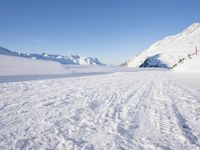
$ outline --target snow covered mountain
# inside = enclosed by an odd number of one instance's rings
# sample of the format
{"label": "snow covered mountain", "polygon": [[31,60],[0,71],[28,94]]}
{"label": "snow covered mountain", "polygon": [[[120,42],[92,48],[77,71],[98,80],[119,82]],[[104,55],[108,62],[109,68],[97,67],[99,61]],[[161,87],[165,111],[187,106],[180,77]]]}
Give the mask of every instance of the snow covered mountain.
{"label": "snow covered mountain", "polygon": [[176,66],[180,61],[192,54],[195,53],[195,48],[196,46],[199,50],[200,48],[200,23],[194,23],[189,27],[182,32],[176,35],[167,37],[155,43],[145,50],[139,55],[132,59],[124,63],[126,67],[155,67],[168,68],[172,68]]}
{"label": "snow covered mountain", "polygon": [[45,53],[39,54],[28,54],[24,53],[16,52],[6,49],[2,47],[0,47],[0,54],[8,55],[13,56],[17,56],[29,58],[43,60],[49,60],[58,62],[62,64],[75,65],[104,65],[96,58],[87,57],[83,57],[76,55],[70,55],[66,56],[57,54],[49,54]]}

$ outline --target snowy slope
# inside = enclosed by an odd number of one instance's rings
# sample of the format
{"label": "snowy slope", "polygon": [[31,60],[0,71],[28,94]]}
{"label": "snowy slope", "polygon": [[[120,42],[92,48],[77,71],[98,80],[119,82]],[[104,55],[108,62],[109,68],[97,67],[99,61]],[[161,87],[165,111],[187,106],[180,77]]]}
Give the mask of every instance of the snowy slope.
{"label": "snowy slope", "polygon": [[200,74],[200,55],[193,55],[195,56],[191,57],[190,58],[185,60],[181,63],[177,65],[174,69],[174,71],[185,72],[199,72]]}
{"label": "snowy slope", "polygon": [[200,50],[200,23],[195,23],[182,32],[176,35],[167,37],[162,40],[155,43],[145,50],[139,55],[127,63],[128,68],[129,67],[158,67],[171,68],[181,59],[194,52],[195,50],[195,46],[197,46]]}
{"label": "snowy slope", "polygon": [[149,71],[138,71],[140,72],[119,73],[104,75],[83,77],[20,82],[4,83],[0,83],[0,150],[17,149],[51,149],[66,150],[70,149],[81,150],[97,150],[101,149],[110,150],[144,150],[200,150],[200,128],[199,124],[200,120],[200,76],[196,74],[188,74],[171,72]]}
{"label": "snowy slope", "polygon": [[7,75],[33,75],[52,74],[61,74],[66,73],[66,70],[64,69],[60,63],[55,62],[51,61],[37,60],[26,58],[21,57],[4,55],[0,55],[0,76]]}
{"label": "snowy slope", "polygon": [[83,57],[76,55],[70,55],[66,56],[57,54],[49,54],[45,53],[39,54],[29,54],[17,52],[11,51],[2,47],[0,47],[0,54],[3,54],[13,56],[17,56],[29,58],[36,59],[45,60],[49,60],[58,62],[62,64],[75,65],[104,65],[96,58],[87,57]]}

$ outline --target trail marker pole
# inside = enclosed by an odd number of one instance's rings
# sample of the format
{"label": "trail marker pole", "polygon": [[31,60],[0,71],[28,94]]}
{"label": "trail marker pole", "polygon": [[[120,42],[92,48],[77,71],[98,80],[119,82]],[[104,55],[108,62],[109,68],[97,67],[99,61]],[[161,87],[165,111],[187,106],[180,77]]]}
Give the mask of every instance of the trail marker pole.
{"label": "trail marker pole", "polygon": [[198,53],[197,46],[195,46],[195,52],[197,56]]}

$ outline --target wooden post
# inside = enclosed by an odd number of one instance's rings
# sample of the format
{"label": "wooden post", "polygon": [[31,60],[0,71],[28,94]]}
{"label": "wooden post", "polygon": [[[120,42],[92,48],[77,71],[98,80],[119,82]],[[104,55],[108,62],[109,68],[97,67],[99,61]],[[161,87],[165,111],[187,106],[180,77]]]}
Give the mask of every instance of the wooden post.
{"label": "wooden post", "polygon": [[195,53],[197,56],[198,53],[197,46],[195,46]]}

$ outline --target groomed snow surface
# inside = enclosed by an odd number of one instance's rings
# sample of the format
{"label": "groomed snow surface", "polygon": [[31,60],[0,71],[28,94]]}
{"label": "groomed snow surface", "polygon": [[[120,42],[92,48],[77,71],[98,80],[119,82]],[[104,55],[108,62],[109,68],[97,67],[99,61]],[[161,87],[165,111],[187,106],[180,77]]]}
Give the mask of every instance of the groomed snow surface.
{"label": "groomed snow surface", "polygon": [[95,149],[163,149],[167,150],[172,149],[181,149],[196,150],[200,149],[200,74],[188,74],[165,71],[138,70],[131,72],[119,72],[101,75],[43,80],[16,82],[10,82],[0,83],[0,149],[4,150],[9,149],[84,149],[90,150]]}

